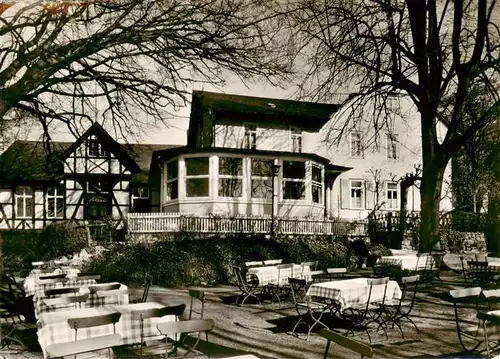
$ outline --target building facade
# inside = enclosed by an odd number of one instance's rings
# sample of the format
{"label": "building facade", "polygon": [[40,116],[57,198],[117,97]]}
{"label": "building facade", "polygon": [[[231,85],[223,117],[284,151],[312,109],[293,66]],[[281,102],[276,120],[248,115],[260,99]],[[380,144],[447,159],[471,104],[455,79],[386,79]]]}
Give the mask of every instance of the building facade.
{"label": "building facade", "polygon": [[97,122],[89,128],[75,143],[57,142],[51,144],[50,149],[45,147],[43,143],[34,141],[16,141],[0,156],[0,229],[37,229],[58,220],[83,220],[90,221],[114,218],[119,225],[129,212],[150,212],[150,195],[148,181],[149,166],[152,152],[159,147],[154,145],[122,145],[116,142]]}

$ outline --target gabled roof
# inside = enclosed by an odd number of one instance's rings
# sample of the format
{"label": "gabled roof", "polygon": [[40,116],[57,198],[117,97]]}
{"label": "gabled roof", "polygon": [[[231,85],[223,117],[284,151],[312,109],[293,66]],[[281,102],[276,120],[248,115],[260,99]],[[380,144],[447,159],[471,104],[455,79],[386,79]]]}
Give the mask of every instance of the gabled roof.
{"label": "gabled roof", "polygon": [[[52,142],[50,146],[50,156],[48,151],[44,146],[42,142],[34,141],[15,141],[0,157],[0,182],[4,183],[21,182],[34,182],[57,181],[61,179],[63,174],[60,167],[55,164],[62,160],[75,149],[75,142]],[[113,153],[119,150],[123,158],[123,152],[133,162],[137,171],[132,178],[132,182],[137,182],[144,183],[148,181],[148,177],[152,155],[154,151],[169,149],[177,146],[152,144],[119,144],[113,140],[116,144]]]}
{"label": "gabled roof", "polygon": [[15,141],[0,157],[0,182],[5,183],[27,181],[47,181],[60,179],[62,173],[58,171],[55,165],[60,158],[60,155],[70,147],[72,143],[64,142],[52,142],[50,156],[48,151],[42,142],[34,141]]}
{"label": "gabled roof", "polygon": [[120,161],[123,165],[127,166],[130,171],[134,174],[140,172],[140,168],[125,149],[114,139],[110,136],[108,132],[99,124],[96,121],[92,126],[69,147],[62,155],[62,159],[66,158],[72,153],[88,138],[92,135],[96,136],[99,140],[100,143],[105,145],[107,149],[111,151]]}
{"label": "gabled roof", "polygon": [[200,91],[195,90],[192,94],[192,105],[191,113],[195,113],[193,106],[200,106],[215,111],[221,111],[239,113],[265,115],[275,116],[279,121],[283,121],[286,125],[300,127],[306,129],[316,130],[320,129],[341,106],[337,104],[318,103],[302,101],[288,100],[272,98],[256,97]]}

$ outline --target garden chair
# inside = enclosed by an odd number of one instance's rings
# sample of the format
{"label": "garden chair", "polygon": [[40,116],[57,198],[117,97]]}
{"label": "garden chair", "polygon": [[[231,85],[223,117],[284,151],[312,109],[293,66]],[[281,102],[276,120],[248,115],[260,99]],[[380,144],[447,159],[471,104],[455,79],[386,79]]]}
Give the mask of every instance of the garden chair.
{"label": "garden chair", "polygon": [[50,312],[52,310],[51,308],[57,307],[58,310],[69,309],[72,305],[76,309],[81,308],[83,303],[87,302],[90,293],[86,293],[81,295],[67,296],[62,296],[55,298],[51,298],[43,299],[43,302]]}
{"label": "garden chair", "polygon": [[469,271],[472,283],[475,285],[487,288],[497,283],[500,268],[496,266],[489,266],[487,261],[469,260],[467,263],[469,267]]}
{"label": "garden chair", "polygon": [[[481,296],[481,287],[473,287],[464,289],[450,290],[449,293],[453,302],[457,332],[460,343],[464,350],[471,352],[478,348],[484,341],[484,337],[481,331],[482,329],[482,319],[477,316],[485,300]],[[474,318],[478,319],[477,323],[471,326],[468,322],[466,326],[467,314],[474,314]]]}
{"label": "garden chair", "polygon": [[417,291],[417,287],[420,279],[419,275],[401,277],[402,291],[401,299],[387,299],[384,303],[380,303],[380,307],[383,314],[386,318],[379,324],[377,331],[381,328],[386,327],[387,325],[392,323],[392,327],[397,326],[401,333],[403,340],[404,338],[404,333],[401,326],[402,322],[405,320],[412,324],[416,330],[418,337],[419,335],[419,330],[416,324],[410,317],[414,304]]}
{"label": "garden chair", "polygon": [[467,265],[467,260],[464,256],[460,256],[461,267],[462,269],[462,275],[463,275],[466,286],[472,286],[472,278],[471,273],[469,267],[468,263]]}
{"label": "garden chair", "polygon": [[257,267],[265,265],[263,261],[247,261],[249,262],[245,262],[245,266],[248,268],[253,267]]}
{"label": "garden chair", "polygon": [[63,295],[64,294],[75,294],[81,291],[79,287],[64,287],[62,288],[54,288],[48,289],[44,291],[46,297],[50,298],[50,297]]}
{"label": "garden chair", "polygon": [[151,276],[146,274],[145,276],[144,283],[144,287],[143,292],[141,298],[131,300],[130,303],[144,303],[148,300],[147,299],[149,292],[150,287],[152,283],[152,278]]}
{"label": "garden chair", "polygon": [[306,295],[308,286],[306,280],[294,278],[287,278],[290,285],[292,298],[295,308],[299,316],[299,319],[294,326],[292,333],[298,337],[296,332],[297,328],[300,324],[307,326],[307,335],[306,340],[308,340],[312,329],[318,324],[325,328],[329,328],[325,324],[321,322],[322,317],[330,305],[324,303],[314,302]]}
{"label": "garden chair", "polygon": [[93,275],[90,274],[86,275],[81,275],[80,272],[76,278],[73,278],[78,281],[88,281],[93,280],[97,281],[101,279],[101,275],[97,274]]}
{"label": "garden chair", "polygon": [[326,271],[330,280],[339,279],[337,278],[343,279],[347,273],[348,272],[347,268],[327,268],[327,270]]}
{"label": "garden chair", "polygon": [[63,274],[45,275],[42,276],[42,275],[39,276],[39,280],[43,280],[58,279],[63,279],[67,277],[67,275],[63,273]]}
{"label": "garden chair", "polygon": [[[121,336],[115,332],[115,326],[121,317],[121,313],[117,312],[104,315],[90,317],[70,318],[67,320],[68,324],[75,333],[75,340],[72,342],[68,342],[53,344],[46,347],[47,358],[60,358],[84,353],[101,351],[107,349],[108,355],[105,357],[112,358],[111,349],[113,347],[121,345]],[[101,336],[78,340],[78,330],[83,329],[101,326],[105,325],[113,325],[113,330],[114,334],[110,334]]]}
{"label": "garden chair", "polygon": [[144,331],[144,321],[151,318],[160,318],[165,316],[174,315],[175,317],[175,321],[179,321],[184,314],[186,306],[185,304],[179,304],[181,305],[168,306],[161,308],[157,308],[142,310],[135,310],[131,312],[133,319],[140,321],[140,340],[138,353],[141,358],[144,355],[150,356],[153,355],[164,354],[167,350],[165,341],[161,340],[153,341],[146,343],[146,337]]}
{"label": "garden chair", "polygon": [[294,277],[294,263],[288,263],[286,264],[278,264],[277,267],[278,272],[277,279],[276,283],[269,283],[266,287],[266,291],[278,300],[279,303],[281,303],[281,298],[290,295],[290,286],[288,282],[288,277]]}
{"label": "garden chair", "polygon": [[[380,311],[378,310],[385,302],[387,287],[389,277],[383,278],[369,278],[368,281],[369,288],[366,303],[362,303],[346,308],[342,314],[344,318],[348,320],[348,327],[345,335],[354,334],[354,330],[360,330],[366,333],[371,344],[371,338],[368,327],[372,322],[379,323],[380,318]],[[384,292],[383,299],[377,302],[373,302],[371,297],[374,286],[384,286]]]}
{"label": "garden chair", "polygon": [[259,283],[258,279],[252,279],[247,281],[242,275],[241,268],[237,266],[233,266],[233,271],[235,276],[237,280],[237,284],[241,293],[237,298],[235,303],[238,305],[243,305],[245,301],[249,298],[256,298],[260,305],[261,302],[259,296],[262,295],[262,291],[259,287]]}
{"label": "garden chair", "polygon": [[276,259],[274,260],[264,260],[263,263],[265,266],[279,265],[282,264],[283,260],[284,259]]}
{"label": "garden chair", "polygon": [[361,355],[361,359],[365,357],[369,358],[373,357],[373,350],[371,346],[367,344],[361,342],[347,337],[340,334],[327,329],[321,329],[320,336],[328,340],[327,341],[323,359],[328,359],[328,353],[331,341],[343,347],[355,352]]}
{"label": "garden chair", "polygon": [[[167,358],[178,353],[178,349],[183,349],[186,351],[184,357],[190,353],[194,353],[198,355],[204,354],[196,349],[196,348],[200,340],[200,336],[201,332],[207,332],[212,330],[215,325],[214,319],[201,319],[199,320],[191,320],[175,322],[161,323],[157,325],[157,327],[161,334],[167,336],[172,339],[172,349],[169,351],[167,347],[166,354]],[[187,336],[192,333],[197,333],[197,340],[192,344],[187,344]]]}
{"label": "garden chair", "polygon": [[91,294],[96,294],[99,290],[99,292],[106,291],[115,290],[120,289],[121,285],[122,284],[116,283],[112,283],[108,284],[101,284],[96,286],[92,286],[92,285],[88,287]]}
{"label": "garden chair", "polygon": [[[205,292],[200,290],[192,289],[189,290],[190,300],[190,306],[188,320],[192,320],[193,313],[199,316],[199,319],[203,319],[204,312],[205,298]],[[195,308],[196,306],[195,302],[199,302],[199,308]],[[206,332],[206,339],[208,342],[208,332]]]}

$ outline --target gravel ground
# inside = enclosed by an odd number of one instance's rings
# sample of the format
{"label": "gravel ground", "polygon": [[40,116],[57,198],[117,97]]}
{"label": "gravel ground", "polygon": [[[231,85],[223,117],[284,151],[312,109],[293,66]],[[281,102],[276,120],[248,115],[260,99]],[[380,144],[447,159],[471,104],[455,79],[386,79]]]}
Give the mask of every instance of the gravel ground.
{"label": "gravel ground", "polygon": [[[228,287],[204,288],[207,293],[207,302],[205,308],[205,317],[216,319],[216,328],[209,335],[209,341],[227,348],[227,353],[251,353],[263,359],[276,358],[292,359],[307,358],[322,358],[325,342],[317,333],[311,335],[310,341],[305,341],[305,336],[296,337],[290,334],[297,319],[294,307],[291,303],[276,304],[246,304],[242,306],[233,305],[237,289]],[[373,333],[372,340],[376,358],[475,358],[479,357],[460,353],[461,348],[457,337],[452,304],[444,299],[444,292],[462,285],[461,278],[452,272],[443,272],[441,280],[422,286],[419,290],[412,317],[421,331],[419,337],[411,326],[404,327],[405,335],[404,341],[398,330],[388,330],[388,340],[384,335]],[[186,302],[189,308],[189,297],[186,289],[176,290],[152,287],[148,299],[170,305]],[[17,352],[3,349],[0,353],[0,359],[42,359],[41,352]],[[332,344],[328,358],[352,358],[357,357],[351,352]],[[130,353],[117,350],[117,358],[131,359]],[[360,335],[358,339],[367,341],[366,335]],[[139,293],[141,289],[133,289]],[[363,275],[362,271],[356,275]]]}

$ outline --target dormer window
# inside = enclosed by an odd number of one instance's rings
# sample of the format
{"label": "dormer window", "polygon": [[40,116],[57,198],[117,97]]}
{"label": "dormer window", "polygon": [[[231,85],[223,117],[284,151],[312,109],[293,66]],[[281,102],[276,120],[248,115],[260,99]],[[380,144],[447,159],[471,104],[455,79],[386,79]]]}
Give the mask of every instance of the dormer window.
{"label": "dormer window", "polygon": [[86,143],[87,147],[87,152],[89,157],[107,157],[108,153],[108,152],[101,144],[98,140],[98,139],[94,137],[89,137],[91,138],[88,138]]}
{"label": "dormer window", "polygon": [[291,142],[292,152],[301,153],[302,151],[302,132],[300,129],[292,128],[290,129],[291,133]]}
{"label": "dormer window", "polygon": [[243,126],[245,130],[244,137],[244,148],[249,149],[255,150],[256,148],[256,134],[257,130],[256,125],[251,125],[247,124]]}

